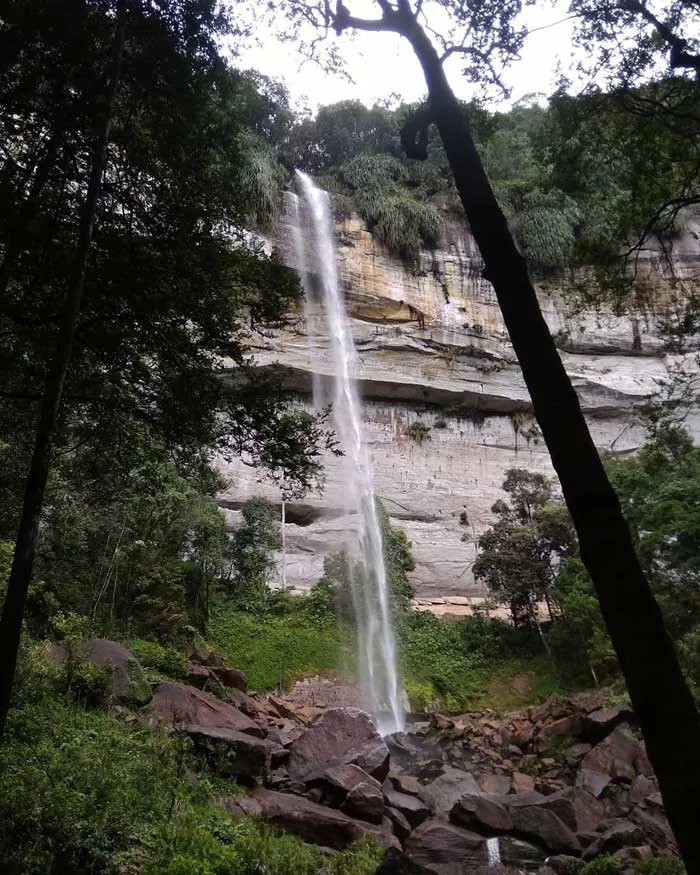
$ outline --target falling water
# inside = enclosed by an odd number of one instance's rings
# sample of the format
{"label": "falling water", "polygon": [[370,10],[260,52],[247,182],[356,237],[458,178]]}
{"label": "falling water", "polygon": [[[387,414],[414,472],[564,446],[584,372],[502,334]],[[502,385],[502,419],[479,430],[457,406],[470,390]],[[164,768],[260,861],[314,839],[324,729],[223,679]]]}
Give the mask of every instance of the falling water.
{"label": "falling water", "polygon": [[[345,493],[348,507],[357,518],[357,545],[348,553],[357,630],[358,664],[361,684],[368,710],[373,713],[383,734],[405,729],[396,665],[395,643],[391,619],[381,529],[373,492],[368,450],[362,436],[362,410],[354,379],[357,368],[357,359],[338,283],[333,224],[328,194],[316,187],[307,175],[298,172],[302,200],[296,204],[298,236],[297,247],[308,299],[317,291],[322,301],[325,315],[325,331],[334,366],[333,417],[336,436],[344,453]],[[307,303],[307,322],[309,334],[313,335],[313,320]],[[317,345],[312,337],[310,345],[311,356],[318,356]]]}
{"label": "falling water", "polygon": [[501,866],[501,861],[500,846],[498,837],[492,837],[487,839],[486,843],[488,859],[488,866],[492,867]]}

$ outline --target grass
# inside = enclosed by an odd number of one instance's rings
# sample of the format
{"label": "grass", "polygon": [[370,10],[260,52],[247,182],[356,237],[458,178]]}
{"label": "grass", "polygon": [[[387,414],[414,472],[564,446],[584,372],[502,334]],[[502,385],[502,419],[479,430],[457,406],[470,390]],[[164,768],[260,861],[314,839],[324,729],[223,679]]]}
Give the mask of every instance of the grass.
{"label": "grass", "polygon": [[325,621],[307,617],[301,612],[278,616],[256,616],[223,604],[214,609],[209,626],[209,641],[229,665],[234,666],[246,672],[249,688],[259,690],[273,689],[279,686],[286,688],[298,678],[315,674],[334,674],[353,665],[353,645],[352,634],[339,628],[333,620]]}
{"label": "grass", "polygon": [[44,875],[48,872],[69,872],[73,875],[254,875],[369,875],[376,870],[382,850],[367,838],[329,859],[321,849],[290,835],[284,835],[253,819],[234,820],[215,803],[218,798],[238,792],[237,785],[200,771],[185,739],[159,733],[130,718],[120,720],[103,710],[81,708],[56,691],[57,672],[47,664],[41,645],[23,650],[21,677],[0,757],[0,871],[20,875]]}

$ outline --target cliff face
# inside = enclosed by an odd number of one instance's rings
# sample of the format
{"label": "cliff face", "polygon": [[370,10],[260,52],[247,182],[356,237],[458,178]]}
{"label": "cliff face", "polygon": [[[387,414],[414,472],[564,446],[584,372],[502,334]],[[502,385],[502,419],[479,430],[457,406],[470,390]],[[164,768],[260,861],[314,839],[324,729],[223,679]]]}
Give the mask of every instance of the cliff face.
{"label": "cliff face", "polygon": [[[417,564],[413,577],[418,597],[481,595],[471,575],[476,538],[492,522],[491,505],[503,495],[500,487],[508,467],[521,467],[553,474],[492,288],[481,276],[482,263],[468,230],[451,222],[439,249],[422,253],[415,266],[404,264],[379,247],[358,216],[341,218],[337,227],[338,263],[360,361],[359,383],[365,402],[365,433],[369,444],[377,494],[382,498],[394,524],[407,532]],[[677,316],[700,277],[700,221],[692,221],[673,249],[674,272],[681,282],[671,283],[667,262],[653,246],[640,254],[637,281],[645,302],[620,314],[605,308],[582,310],[578,291],[587,276],[566,274],[537,282],[539,301],[576,389],[598,447],[625,453],[638,448],[644,436],[631,415],[632,407],[659,390],[672,371],[696,369],[695,351],[669,352],[662,327]],[[342,460],[328,458],[325,492],[287,506],[285,578],[288,586],[307,588],[321,576],[324,554],[340,549],[353,523],[344,513]],[[312,374],[332,374],[327,340],[319,338],[312,358],[308,348],[306,320],[300,316],[254,352],[261,365],[278,362],[288,369],[290,386],[310,393]],[[279,492],[241,464],[224,465],[229,485],[219,500],[235,526],[241,502],[259,493],[279,501]],[[288,229],[281,223],[275,244],[289,264],[296,267]],[[700,436],[700,416],[691,414],[687,425]],[[310,320],[320,325],[316,307]]]}

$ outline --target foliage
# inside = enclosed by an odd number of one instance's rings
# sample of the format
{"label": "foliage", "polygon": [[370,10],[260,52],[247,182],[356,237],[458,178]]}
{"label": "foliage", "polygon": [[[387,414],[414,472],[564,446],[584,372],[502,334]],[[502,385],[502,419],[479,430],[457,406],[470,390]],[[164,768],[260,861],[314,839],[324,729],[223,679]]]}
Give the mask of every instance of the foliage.
{"label": "foliage", "polygon": [[635,875],[685,875],[686,871],[682,860],[678,857],[666,856],[661,856],[657,857],[650,857],[637,863],[634,869]]}
{"label": "foliage", "polygon": [[565,508],[551,503],[552,486],[543,475],[520,469],[508,469],[503,485],[504,490],[510,497],[510,504],[500,499],[491,508],[499,519],[479,538],[479,554],[473,568],[475,579],[484,581],[490,592],[498,601],[508,604],[514,624],[535,625],[539,601],[549,601],[552,583],[563,560],[573,552],[576,543],[572,525]]}
{"label": "foliage", "polygon": [[416,443],[420,446],[426,441],[431,439],[430,434],[431,428],[420,421],[416,421],[407,426],[406,433],[410,440]]}
{"label": "foliage", "polygon": [[212,612],[209,633],[209,639],[228,664],[234,665],[247,673],[249,688],[262,690],[289,686],[296,678],[315,673],[332,673],[351,663],[352,636],[337,627],[331,614],[321,623],[315,613],[306,614],[303,596],[298,601],[298,606],[282,616],[259,616],[238,610],[233,605],[219,604]]}
{"label": "foliage", "polygon": [[174,678],[181,678],[185,676],[189,662],[184,653],[171,646],[164,646],[155,641],[139,638],[131,638],[126,641],[127,647],[145,669],[150,669],[159,674]]}
{"label": "foliage", "polygon": [[547,640],[565,678],[572,682],[586,683],[591,677],[595,685],[616,671],[617,665],[613,648],[605,627],[590,577],[577,553],[566,560],[554,583],[552,594],[561,615],[547,635]]}
{"label": "foliage", "polygon": [[427,612],[412,612],[403,617],[397,628],[397,634],[402,674],[412,708],[419,711],[428,709],[432,703],[439,702],[444,709],[457,712],[465,710],[480,689],[474,679],[473,670],[478,663],[478,658],[468,653],[463,643],[459,624],[442,620]]}
{"label": "foliage", "polygon": [[250,498],[242,507],[243,523],[236,530],[232,537],[228,551],[230,570],[225,585],[235,602],[245,609],[255,611],[265,611],[270,591],[269,580],[275,566],[272,553],[281,547],[281,529],[277,510],[271,502],[262,498]]}
{"label": "foliage", "polygon": [[[213,806],[214,785],[205,774],[194,782],[186,777],[195,764],[184,738],[163,736],[137,722],[126,724],[103,712],[75,707],[56,692],[54,674],[45,663],[40,646],[31,645],[23,654],[19,699],[8,725],[8,735],[0,751],[0,815],[4,824],[0,834],[0,869],[28,875],[65,871],[78,875],[138,872],[148,875],[222,875],[226,873],[286,875],[289,871],[317,875],[322,871],[339,875],[370,875],[377,867],[382,848],[368,838],[355,843],[328,862],[320,849],[250,819],[234,821],[224,810]],[[236,793],[235,785],[228,786],[228,793]]]}
{"label": "foliage", "polygon": [[578,875],[618,875],[622,870],[622,861],[613,855],[601,855],[587,863],[578,871]]}

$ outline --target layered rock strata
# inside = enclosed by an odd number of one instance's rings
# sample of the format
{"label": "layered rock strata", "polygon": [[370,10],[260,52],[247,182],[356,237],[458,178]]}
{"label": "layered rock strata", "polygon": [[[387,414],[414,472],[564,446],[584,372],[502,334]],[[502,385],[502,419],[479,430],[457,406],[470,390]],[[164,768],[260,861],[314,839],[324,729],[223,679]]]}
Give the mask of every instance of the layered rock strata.
{"label": "layered rock strata", "polygon": [[[360,362],[358,378],[365,403],[365,434],[369,443],[376,488],[395,526],[405,530],[413,546],[417,597],[483,596],[471,573],[477,537],[492,521],[490,507],[499,496],[506,470],[513,466],[553,474],[492,288],[482,277],[482,264],[471,235],[461,224],[451,221],[438,250],[422,252],[413,264],[403,263],[380,247],[358,216],[339,217],[337,232],[339,269]],[[638,301],[621,313],[608,308],[583,309],[580,303],[591,276],[565,272],[536,281],[540,304],[578,394],[596,443],[601,449],[631,453],[645,437],[633,414],[634,406],[660,391],[673,373],[698,369],[692,344],[676,352],[669,346],[666,328],[680,319],[700,275],[700,220],[692,220],[674,245],[671,266],[655,245],[641,253],[637,267]],[[328,457],[324,492],[287,506],[285,577],[286,585],[305,590],[321,576],[324,556],[341,548],[354,528],[345,510],[342,461]],[[310,354],[308,335],[323,324],[315,303],[308,323],[301,314],[293,315],[286,327],[251,347],[260,365],[283,365],[290,386],[309,399],[313,373],[328,381],[332,372],[328,343],[321,332]],[[254,494],[280,501],[279,491],[242,463],[221,464],[229,484],[219,499],[232,527],[238,525],[240,505]],[[275,245],[289,265],[296,266],[287,227],[281,222]],[[700,416],[691,412],[687,425],[700,435]]]}

